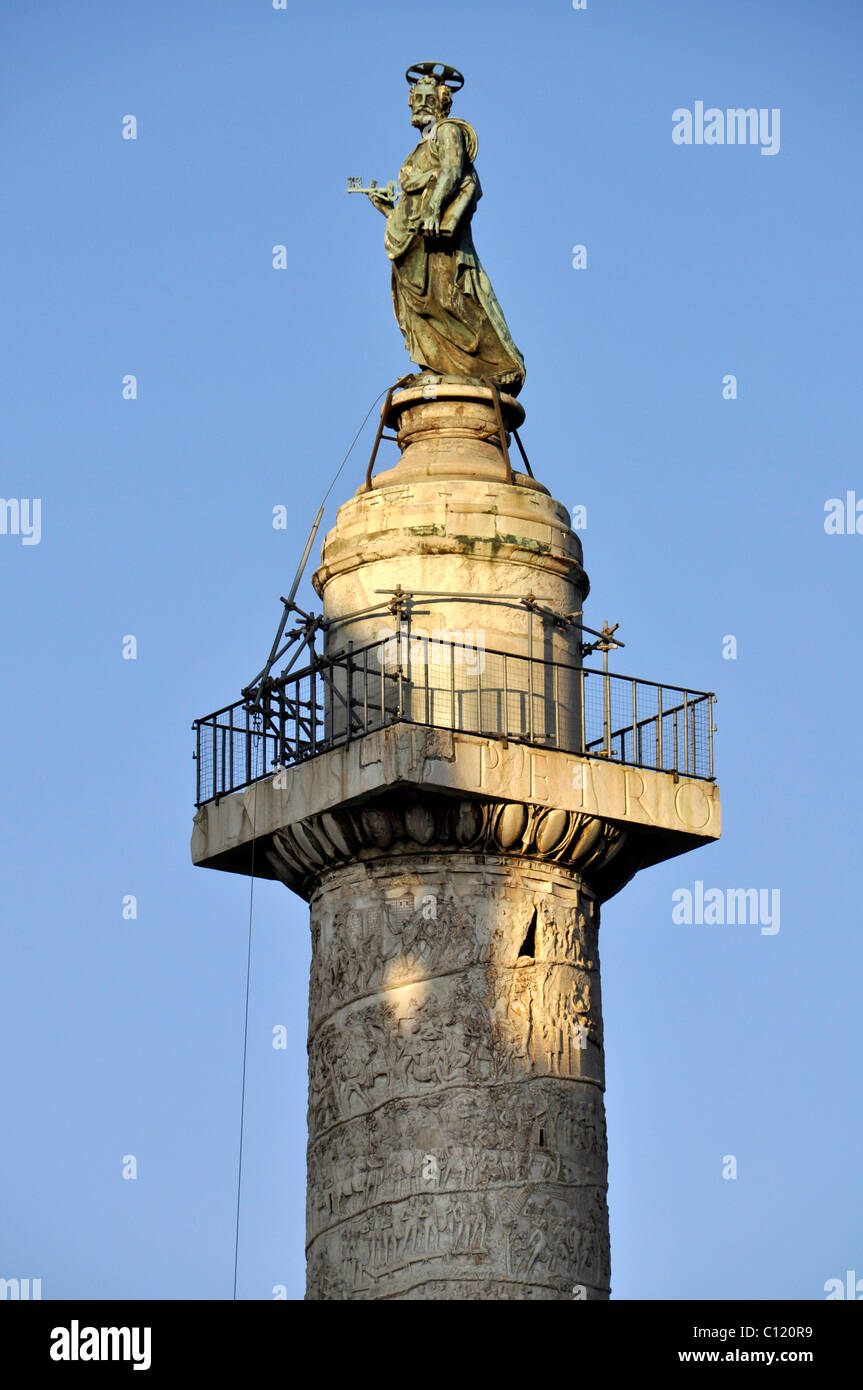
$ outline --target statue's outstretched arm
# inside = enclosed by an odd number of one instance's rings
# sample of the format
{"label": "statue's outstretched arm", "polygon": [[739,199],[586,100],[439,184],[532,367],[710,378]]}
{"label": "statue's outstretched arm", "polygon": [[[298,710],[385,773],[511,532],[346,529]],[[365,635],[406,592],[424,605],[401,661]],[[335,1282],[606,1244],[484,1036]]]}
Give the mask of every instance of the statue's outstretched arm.
{"label": "statue's outstretched arm", "polygon": [[389,215],[399,200],[399,186],[397,180],[392,180],[387,184],[382,186],[373,181],[367,187],[363,187],[361,177],[349,177],[347,192],[351,194],[365,194],[376,208],[385,215]]}
{"label": "statue's outstretched arm", "polygon": [[387,216],[392,212],[395,205],[395,201],[391,195],[384,189],[373,191],[368,193],[369,200],[378,211]]}

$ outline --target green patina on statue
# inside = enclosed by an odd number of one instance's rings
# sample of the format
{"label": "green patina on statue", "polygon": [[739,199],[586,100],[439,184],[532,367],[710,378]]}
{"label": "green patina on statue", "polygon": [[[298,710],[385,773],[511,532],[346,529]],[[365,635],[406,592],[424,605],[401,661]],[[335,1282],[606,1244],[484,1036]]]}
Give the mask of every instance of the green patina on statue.
{"label": "green patina on statue", "polygon": [[361,187],[358,179],[349,180],[349,191],[364,192],[387,220],[385,247],[392,264],[392,294],[395,313],[412,361],[422,369],[417,380],[429,375],[449,381],[479,383],[486,377],[511,395],[517,395],[525,380],[524,361],[511,336],[497,298],[476,253],[471,236],[471,220],[482,191],[474,165],[478,141],[474,130],[466,121],[449,116],[453,95],[464,84],[460,73],[442,63],[419,63],[407,70],[412,125],[422,130],[422,139],[406,159],[399,174],[400,197],[396,185]]}

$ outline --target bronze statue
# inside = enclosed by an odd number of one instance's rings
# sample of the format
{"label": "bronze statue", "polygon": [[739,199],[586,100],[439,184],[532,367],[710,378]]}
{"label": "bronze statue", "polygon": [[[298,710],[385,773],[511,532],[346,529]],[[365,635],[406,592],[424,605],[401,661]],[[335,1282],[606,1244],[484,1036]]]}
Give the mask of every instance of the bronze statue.
{"label": "bronze statue", "polygon": [[461,89],[464,79],[456,69],[440,63],[419,63],[407,70],[412,125],[422,131],[422,137],[399,171],[400,190],[396,185],[360,187],[360,179],[349,180],[349,191],[366,193],[375,207],[386,216],[385,248],[392,263],[392,294],[395,313],[411,359],[422,369],[415,380],[430,376],[448,381],[480,383],[484,377],[514,396],[520,391],[525,379],[524,359],[513,341],[490,282],[476,254],[471,235],[471,220],[482,191],[474,166],[478,143],[475,131],[466,121],[450,116],[453,94]]}

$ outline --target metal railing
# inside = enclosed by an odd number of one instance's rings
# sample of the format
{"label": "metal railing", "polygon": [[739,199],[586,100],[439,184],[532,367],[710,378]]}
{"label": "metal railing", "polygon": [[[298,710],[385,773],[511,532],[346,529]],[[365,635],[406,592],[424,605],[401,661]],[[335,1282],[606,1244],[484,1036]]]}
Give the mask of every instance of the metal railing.
{"label": "metal railing", "polygon": [[713,695],[617,674],[415,635],[394,637],[318,659],[301,671],[268,683],[257,703],[240,700],[195,722],[198,806],[376,730],[400,721],[499,738],[709,780],[713,780]]}

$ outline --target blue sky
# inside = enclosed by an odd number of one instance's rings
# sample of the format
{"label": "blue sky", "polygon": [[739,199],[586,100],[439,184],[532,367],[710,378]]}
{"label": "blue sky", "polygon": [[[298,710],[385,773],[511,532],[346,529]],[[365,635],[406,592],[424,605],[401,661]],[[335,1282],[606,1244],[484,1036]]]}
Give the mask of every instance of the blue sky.
{"label": "blue sky", "polygon": [[[45,1298],[231,1297],[249,881],[191,868],[192,719],[231,701],[263,662],[315,510],[370,402],[409,366],[392,312],[380,217],[345,191],[347,175],[392,179],[412,144],[403,70],[418,59],[443,59],[466,73],[454,111],[477,126],[483,198],[474,222],[476,244],[527,364],[525,443],[536,474],[566,506],[586,505],[587,623],[621,622],[618,670],[717,692],[717,762],[726,827],[720,844],[645,872],[604,909],[602,939],[614,1297],[823,1299],[824,1281],[863,1267],[859,1039],[860,582],[863,536],[825,534],[824,503],[863,486],[860,458],[860,11],[846,0],[588,3],[400,5],[253,1],[19,4],[1,14],[3,184],[2,496],[42,499],[41,543],[0,534],[4,609],[3,754],[6,818],[3,864],[0,1277],[42,1278]],[[255,894],[239,1296],[303,1295],[308,909],[278,884],[258,883]],[[781,890],[781,931],[674,924],[671,893],[695,883]],[[696,103],[781,110],[781,149],[673,144],[671,112]],[[364,476],[370,425],[330,499],[324,525]],[[288,246],[289,269],[272,269],[273,245]],[[272,1050],[273,1025],[288,1026],[288,1049]],[[122,378],[137,376],[138,399],[122,399]],[[277,504],[289,509],[287,532],[270,524]],[[121,138],[125,115],[137,116],[138,139]],[[121,658],[125,635],[137,637],[137,661]],[[737,376],[738,399],[722,399],[725,375]],[[571,268],[576,244],[588,247],[587,269]],[[737,1180],[721,1178],[727,1154],[738,1158]],[[725,636],[738,638],[737,660],[722,659]],[[137,1181],[121,1177],[127,1154],[137,1157]],[[124,921],[121,900],[132,894],[139,916]]]}

